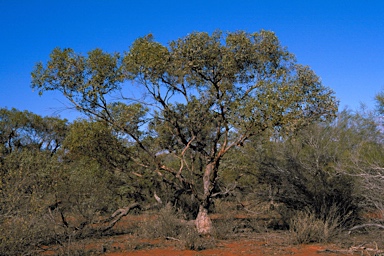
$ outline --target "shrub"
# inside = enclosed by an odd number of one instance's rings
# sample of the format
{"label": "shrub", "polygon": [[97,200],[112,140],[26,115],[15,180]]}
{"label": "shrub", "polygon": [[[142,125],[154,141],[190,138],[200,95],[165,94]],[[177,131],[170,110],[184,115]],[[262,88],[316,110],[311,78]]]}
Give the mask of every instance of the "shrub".
{"label": "shrub", "polygon": [[167,205],[165,208],[160,209],[155,219],[144,220],[139,226],[139,236],[143,236],[143,237],[152,239],[157,238],[164,238],[171,237],[175,238],[179,235],[181,227],[181,221],[177,217],[175,213],[173,208]]}
{"label": "shrub", "polygon": [[340,215],[340,210],[338,210],[336,206],[333,206],[328,214],[324,215],[327,217],[323,218],[319,217],[319,215],[314,212],[309,210],[301,211],[295,211],[290,220],[289,225],[290,226],[289,231],[293,234],[292,238],[294,243],[302,244],[318,242],[319,243],[323,243],[328,242],[332,239],[339,235],[342,229],[341,225],[345,219],[349,217],[347,213],[344,217]]}
{"label": "shrub", "polygon": [[339,211],[337,216],[349,216],[343,219],[341,225],[346,227],[354,225],[354,221],[358,218],[361,195],[356,193],[357,187],[356,178],[346,173],[350,166],[345,163],[349,161],[350,151],[358,143],[345,127],[338,124],[314,124],[298,132],[294,137],[273,141],[269,141],[262,145],[264,152],[255,163],[256,174],[261,189],[255,193],[262,199],[267,202],[283,204],[291,211],[307,209],[318,219],[325,220],[333,217],[328,214],[335,210]]}

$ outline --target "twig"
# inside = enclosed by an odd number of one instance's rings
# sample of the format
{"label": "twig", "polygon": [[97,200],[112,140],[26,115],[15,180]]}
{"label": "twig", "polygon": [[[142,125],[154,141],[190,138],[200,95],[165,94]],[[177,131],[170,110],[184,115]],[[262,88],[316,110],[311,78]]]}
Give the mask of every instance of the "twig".
{"label": "twig", "polygon": [[170,240],[179,241],[179,242],[182,240],[172,237],[168,237],[170,236],[166,237],[166,240]]}
{"label": "twig", "polygon": [[349,233],[350,235],[351,231],[367,227],[376,227],[384,229],[384,225],[382,225],[374,223],[367,223],[369,224],[364,224],[355,226],[349,229]]}

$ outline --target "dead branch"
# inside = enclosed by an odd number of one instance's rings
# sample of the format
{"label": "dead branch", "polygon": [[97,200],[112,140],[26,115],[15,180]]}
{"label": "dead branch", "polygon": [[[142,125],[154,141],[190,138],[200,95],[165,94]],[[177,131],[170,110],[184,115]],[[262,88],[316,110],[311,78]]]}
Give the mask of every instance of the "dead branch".
{"label": "dead branch", "polygon": [[172,237],[168,237],[170,236],[166,237],[166,240],[171,240],[180,242],[182,240]]}
{"label": "dead branch", "polygon": [[383,229],[384,229],[384,225],[373,223],[367,223],[369,224],[364,224],[355,226],[349,229],[349,233],[351,233],[351,231],[367,227],[377,227]]}
{"label": "dead branch", "polygon": [[210,196],[213,198],[221,196],[225,196],[232,192],[236,189],[237,186],[236,182],[234,185],[233,183],[231,187],[225,187],[225,190],[222,190],[220,187],[221,191],[220,192],[214,193]]}
{"label": "dead branch", "polygon": [[102,222],[106,223],[109,222],[109,224],[104,228],[101,230],[104,232],[114,227],[114,226],[121,218],[125,216],[132,210],[136,208],[141,208],[140,204],[138,203],[134,203],[124,208],[121,208],[117,210],[107,219]]}
{"label": "dead branch", "polygon": [[187,144],[183,150],[181,154],[181,157],[179,157],[180,159],[181,165],[178,172],[176,176],[177,177],[179,178],[181,175],[182,170],[184,165],[184,161],[186,163],[185,159],[185,155],[186,151],[190,148],[191,143],[195,140],[196,137],[194,135]]}
{"label": "dead branch", "polygon": [[239,202],[239,203],[243,208],[244,210],[252,214],[259,215],[263,213],[263,211],[258,211],[260,212],[253,211],[247,208],[243,203]]}
{"label": "dead branch", "polygon": [[364,244],[356,246],[352,246],[348,249],[340,250],[327,249],[323,250],[319,250],[318,253],[335,253],[350,254],[354,254],[355,252],[359,252],[362,254],[360,255],[365,255],[364,253],[365,251],[367,255],[372,255],[368,252],[372,252],[376,254],[373,255],[382,255],[382,254],[384,251],[384,250],[379,250],[378,246],[376,242],[372,242],[375,244],[375,248],[371,248],[364,246]]}

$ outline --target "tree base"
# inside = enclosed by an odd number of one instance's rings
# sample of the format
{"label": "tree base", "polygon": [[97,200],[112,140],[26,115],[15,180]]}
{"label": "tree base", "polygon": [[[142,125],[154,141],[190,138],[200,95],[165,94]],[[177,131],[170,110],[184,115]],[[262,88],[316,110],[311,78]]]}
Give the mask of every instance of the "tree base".
{"label": "tree base", "polygon": [[212,234],[213,227],[212,222],[209,216],[208,215],[208,210],[201,206],[200,206],[198,215],[197,216],[195,222],[196,227],[199,234],[206,235]]}

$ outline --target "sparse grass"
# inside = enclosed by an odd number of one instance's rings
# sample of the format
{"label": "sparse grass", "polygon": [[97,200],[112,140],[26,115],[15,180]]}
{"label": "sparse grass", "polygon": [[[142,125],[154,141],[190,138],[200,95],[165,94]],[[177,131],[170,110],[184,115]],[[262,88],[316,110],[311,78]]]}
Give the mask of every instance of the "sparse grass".
{"label": "sparse grass", "polygon": [[[51,245],[53,255],[61,256],[72,255],[102,255],[109,252],[127,252],[132,251],[171,248],[181,251],[186,250],[193,250],[197,251],[216,248],[218,244],[242,243],[247,241],[264,242],[279,249],[299,244],[335,242],[347,250],[351,246],[361,244],[368,241],[367,237],[363,237],[360,232],[356,232],[351,235],[347,235],[347,231],[338,236],[341,231],[339,223],[342,219],[336,215],[331,215],[326,221],[320,220],[313,212],[305,211],[291,213],[291,230],[275,230],[266,227],[267,220],[265,215],[260,218],[247,216],[244,212],[229,212],[225,215],[214,215],[213,222],[216,232],[211,236],[202,236],[197,233],[195,227],[182,220],[181,216],[170,207],[166,207],[155,212],[146,213],[140,216],[127,216],[124,224],[117,227],[118,233],[114,229],[102,236],[91,236],[62,240],[60,245]],[[376,239],[382,239],[382,231],[380,236],[376,233],[371,232],[370,241],[376,241],[380,249],[383,245]],[[131,221],[137,222],[142,221],[136,225],[136,230],[132,229]],[[355,240],[352,236],[357,236],[360,240]],[[13,256],[22,254],[9,254]],[[271,220],[276,215],[271,215]],[[276,239],[281,241],[276,244]],[[284,246],[280,242],[285,241]]]}
{"label": "sparse grass", "polygon": [[78,243],[74,244],[72,244],[70,242],[59,248],[55,255],[58,256],[87,256],[92,254],[92,252],[86,249],[84,245],[79,245]]}
{"label": "sparse grass", "polygon": [[236,222],[234,218],[225,218],[221,219],[218,219],[213,221],[214,229],[214,235],[217,239],[224,240],[228,239],[234,236],[235,234]]}
{"label": "sparse grass", "polygon": [[181,221],[177,217],[177,216],[172,208],[167,206],[161,209],[160,209],[156,217],[157,218],[142,221],[138,227],[138,235],[145,238],[154,239],[158,238],[177,237],[180,232],[181,228]]}
{"label": "sparse grass", "polygon": [[261,222],[261,221],[256,218],[248,217],[250,218],[244,218],[227,217],[214,220],[214,236],[220,240],[224,240],[231,239],[235,237],[239,237],[239,235],[245,235],[251,233],[258,233],[263,232],[267,229]]}
{"label": "sparse grass", "polygon": [[239,237],[239,234],[254,233],[265,232],[267,223],[263,218],[268,215],[270,215],[269,205],[259,203],[255,204],[249,201],[238,203],[240,202],[232,202],[217,200],[215,203],[215,213],[218,217],[213,220],[214,228],[214,235],[217,239],[224,240],[230,239],[234,237]]}
{"label": "sparse grass", "polygon": [[[231,208],[232,210],[216,213],[212,215],[215,232],[210,236],[202,236],[198,234],[193,223],[183,219],[181,214],[171,207],[165,207],[159,210],[147,212],[140,215],[127,216],[120,224],[103,234],[94,234],[85,232],[82,236],[68,236],[70,232],[65,232],[67,236],[63,236],[63,230],[56,230],[58,233],[52,233],[52,228],[46,221],[30,219],[11,223],[14,228],[5,230],[6,226],[0,226],[3,232],[0,236],[2,245],[0,255],[23,255],[17,251],[18,237],[30,237],[30,241],[38,239],[46,239],[56,235],[56,240],[51,239],[45,248],[51,247],[51,252],[58,256],[75,255],[99,255],[106,252],[133,251],[137,250],[159,248],[170,245],[180,250],[202,250],[215,248],[218,243],[226,243],[230,241],[239,241],[251,238],[263,239],[276,235],[283,234],[291,239],[289,243],[293,244],[322,243],[337,241],[338,244],[352,246],[351,237],[339,235],[342,231],[343,220],[349,216],[340,216],[336,208],[329,213],[323,220],[311,211],[290,212],[278,211],[290,217],[290,230],[275,230],[275,226],[270,225],[272,219],[276,221],[285,218],[270,210],[265,213],[253,215],[247,211]],[[23,250],[31,249],[35,244],[29,243],[22,244]],[[130,237],[121,241],[123,235]],[[29,225],[27,229],[21,227]],[[40,237],[43,232],[44,237]],[[6,242],[8,247],[4,247]]]}
{"label": "sparse grass", "polygon": [[315,243],[324,243],[328,242],[333,238],[334,238],[342,232],[340,225],[342,222],[342,218],[335,212],[331,214],[324,219],[319,218],[317,215],[310,211],[298,211],[292,216],[290,223],[290,231],[292,235],[292,242],[299,244]]}
{"label": "sparse grass", "polygon": [[182,248],[188,250],[194,250],[198,251],[203,250],[214,248],[216,244],[215,239],[213,236],[202,236],[198,233],[194,227],[192,227],[188,226],[180,233],[179,238],[180,239]]}
{"label": "sparse grass", "polygon": [[159,210],[157,218],[149,220],[143,222],[139,225],[138,234],[139,237],[143,237],[149,239],[155,239],[159,238],[173,240],[179,242],[179,247],[180,245],[183,249],[194,250],[201,250],[214,247],[214,241],[213,237],[203,237],[199,235],[194,226],[186,221],[182,220],[181,217],[177,215],[172,207],[166,207]]}

